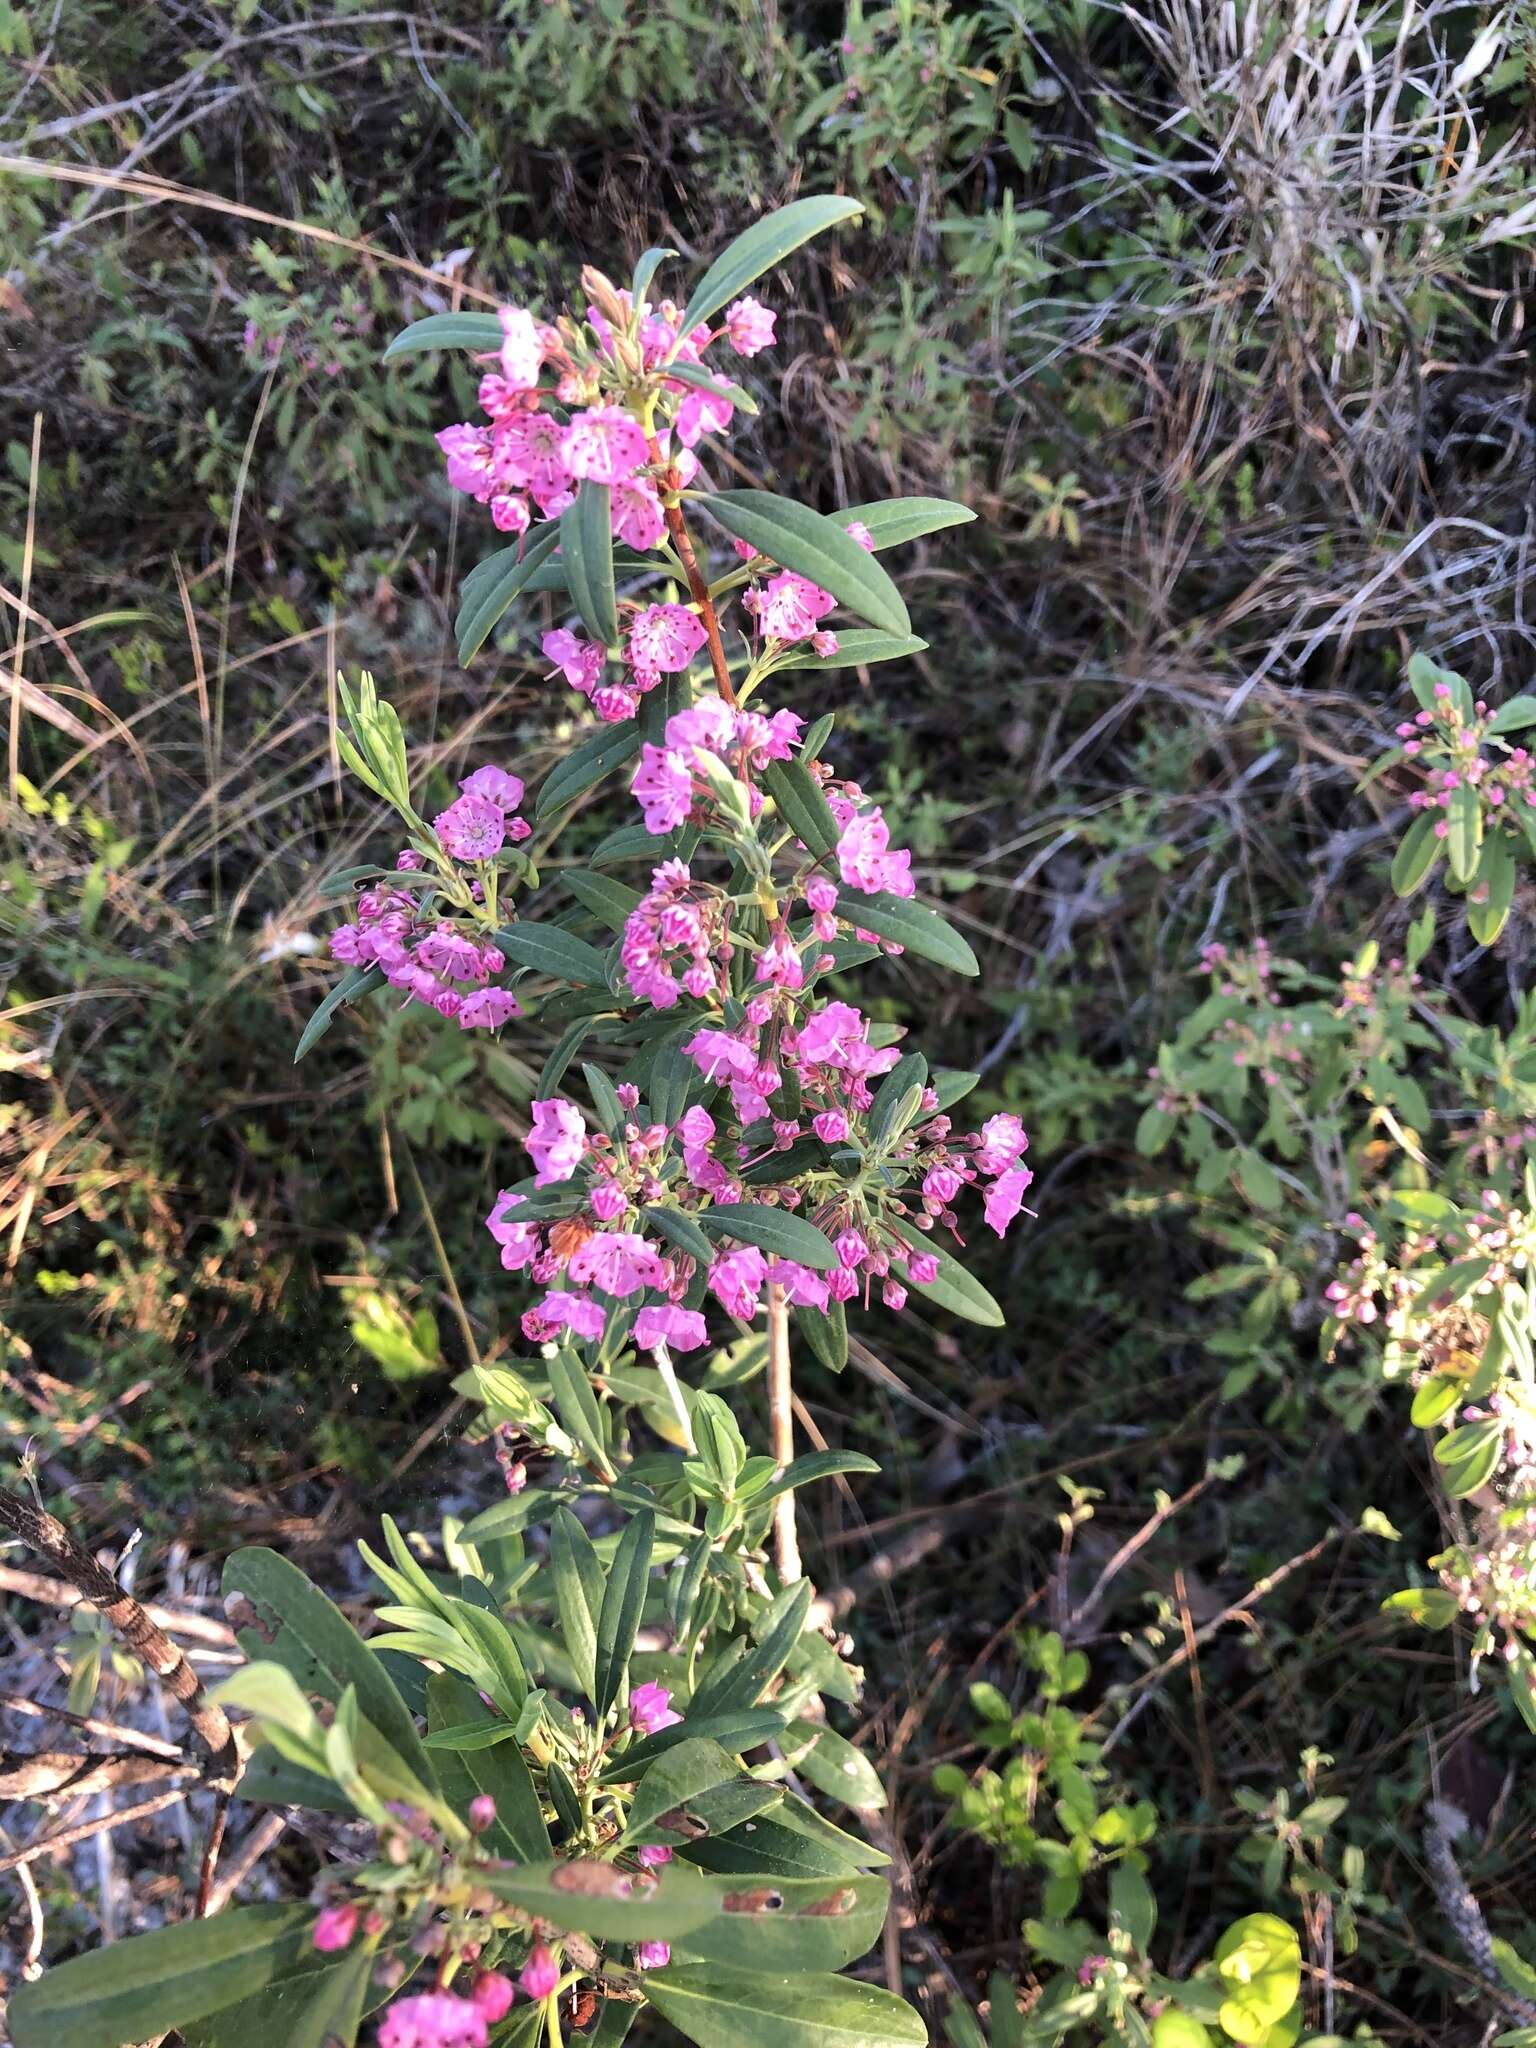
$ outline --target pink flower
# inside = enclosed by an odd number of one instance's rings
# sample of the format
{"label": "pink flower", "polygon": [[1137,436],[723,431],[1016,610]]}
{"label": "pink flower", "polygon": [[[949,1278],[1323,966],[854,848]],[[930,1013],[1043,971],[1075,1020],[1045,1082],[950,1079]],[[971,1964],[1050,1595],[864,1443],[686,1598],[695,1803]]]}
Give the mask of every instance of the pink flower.
{"label": "pink flower", "polygon": [[738,716],[715,695],[702,697],[697,703],[675,714],[668,720],[665,736],[667,746],[674,749],[701,748],[719,754],[730,746],[736,734]]}
{"label": "pink flower", "polygon": [[626,1297],[643,1289],[664,1287],[668,1276],[664,1262],[642,1236],[631,1232],[602,1232],[587,1240],[572,1256],[567,1269],[571,1278],[584,1286],[591,1286],[616,1297]]}
{"label": "pink flower", "polygon": [[488,1794],[478,1794],[470,1802],[467,1815],[469,1827],[477,1833],[483,1832],[495,1823],[497,1811],[495,1798]]}
{"label": "pink flower", "polygon": [[885,891],[901,897],[911,897],[916,889],[910,873],[910,852],[889,852],[889,830],[879,806],[864,812],[853,815],[843,827],[835,850],[843,882],[866,893]]}
{"label": "pink flower", "polygon": [[657,1940],[646,1940],[636,1944],[634,1950],[636,1965],[642,1971],[664,1967],[669,1963],[671,1953],[669,1943]]}
{"label": "pink flower", "polygon": [[379,2048],[486,2048],[489,2027],[485,2016],[476,2005],[443,1992],[429,1992],[398,2001],[387,2011],[378,2033]]}
{"label": "pink flower", "polygon": [[498,1971],[481,1971],[476,1975],[471,1988],[471,2000],[490,2026],[494,2025],[506,2015],[513,2001],[515,1988],[510,1978]]}
{"label": "pink flower", "polygon": [[490,859],[503,847],[507,837],[506,819],[499,805],[480,795],[467,794],[460,797],[434,819],[433,824],[440,843],[453,858],[468,861]]}
{"label": "pink flower", "polygon": [[611,502],[611,527],[615,538],[640,551],[647,551],[658,546],[665,531],[665,516],[655,487],[647,477],[638,476],[614,485]]}
{"label": "pink flower", "polygon": [[939,1260],[934,1254],[913,1252],[907,1262],[907,1275],[912,1284],[922,1286],[931,1285],[937,1278],[939,1270]]}
{"label": "pink flower", "polygon": [[642,745],[640,762],[630,784],[631,792],[642,806],[645,829],[658,837],[686,823],[693,797],[692,770],[686,755],[674,748],[663,748],[647,742]]}
{"label": "pink flower", "polygon": [[536,388],[543,360],[543,349],[539,331],[531,313],[525,310],[503,307],[498,313],[503,335],[500,351],[500,373],[513,391],[528,391]]}
{"label": "pink flower", "polygon": [[312,1933],[313,1946],[319,1951],[329,1953],[343,1950],[349,1946],[355,1934],[359,1919],[359,1909],[356,1904],[350,1902],[323,1908],[316,1921]]}
{"label": "pink flower", "polygon": [[679,407],[676,423],[676,432],[685,449],[692,449],[704,433],[723,432],[730,423],[734,409],[730,400],[720,392],[690,389]]}
{"label": "pink flower", "polygon": [[497,492],[489,501],[493,522],[498,531],[520,535],[526,532],[531,522],[532,516],[527,499],[517,493]]}
{"label": "pink flower", "polygon": [[515,812],[522,802],[525,786],[520,778],[495,765],[487,764],[460,780],[459,787],[463,793],[487,799],[505,812]]}
{"label": "pink flower", "polygon": [[665,674],[683,672],[707,639],[707,632],[698,617],[683,605],[666,603],[648,605],[637,613],[631,625],[628,644],[630,659],[637,668]]}
{"label": "pink flower", "polygon": [[867,552],[875,552],[874,539],[868,526],[859,520],[845,522],[845,530],[852,539]]}
{"label": "pink flower", "polygon": [[653,1681],[637,1686],[632,1690],[630,1700],[630,1724],[638,1733],[648,1736],[668,1727],[680,1724],[683,1717],[671,1709],[671,1693],[665,1686]]}
{"label": "pink flower", "polygon": [[682,1048],[687,1057],[692,1058],[706,1078],[714,1079],[720,1071],[746,1081],[755,1073],[757,1065],[756,1051],[743,1040],[726,1031],[713,1027],[703,1027]]}
{"label": "pink flower", "polygon": [[652,1868],[664,1866],[672,1861],[674,1852],[669,1846],[657,1845],[642,1845],[636,1852],[636,1861],[640,1868]]}
{"label": "pink flower", "polygon": [[584,1156],[587,1140],[587,1128],[580,1110],[567,1099],[553,1098],[532,1104],[532,1127],[526,1146],[535,1165],[535,1186],[540,1187],[569,1179]]}
{"label": "pink flower", "polygon": [[699,1312],[671,1306],[653,1306],[640,1309],[634,1324],[633,1341],[639,1349],[652,1351],[664,1345],[671,1350],[686,1352],[701,1348],[707,1342],[707,1324],[704,1316]]}
{"label": "pink flower", "polygon": [[762,1254],[756,1247],[748,1246],[717,1258],[709,1276],[709,1286],[728,1314],[742,1321],[751,1320],[757,1313],[760,1293],[766,1279],[767,1267]]}
{"label": "pink flower", "polygon": [[828,1286],[824,1276],[794,1261],[779,1259],[769,1265],[766,1276],[770,1282],[781,1287],[790,1305],[825,1310],[828,1299]]}
{"label": "pink flower", "polygon": [[804,984],[804,970],[800,952],[786,927],[781,927],[758,955],[754,978],[796,991]]}
{"label": "pink flower", "polygon": [[495,488],[495,455],[492,433],[487,429],[464,423],[439,430],[435,438],[446,459],[448,482],[452,488],[468,494],[482,502],[488,500]]}
{"label": "pink flower", "polygon": [[743,604],[755,617],[759,628],[765,637],[784,643],[791,643],[810,638],[817,632],[821,618],[836,607],[836,598],[807,579],[785,569],[774,577],[759,591],[750,591],[743,597]]}
{"label": "pink flower", "polygon": [[751,358],[774,344],[776,315],[753,297],[747,296],[737,300],[727,308],[724,325],[731,345],[738,354]]}
{"label": "pink flower", "polygon": [[548,415],[538,412],[526,412],[515,415],[494,429],[495,475],[503,485],[528,489],[548,517],[556,516],[572,501],[571,480],[561,452],[564,429]]}
{"label": "pink flower", "polygon": [[982,1127],[975,1155],[976,1164],[983,1172],[994,1175],[1005,1171],[1027,1147],[1028,1141],[1019,1118],[1011,1113],[1000,1113],[988,1119]]}
{"label": "pink flower", "polygon": [[513,1211],[523,1202],[524,1197],[510,1190],[501,1190],[486,1220],[488,1230],[501,1249],[501,1263],[506,1270],[517,1271],[532,1262],[541,1249],[540,1233],[537,1223],[516,1221]]}
{"label": "pink flower", "polygon": [[812,1118],[812,1131],[824,1144],[834,1144],[845,1140],[849,1134],[848,1117],[841,1110],[828,1110],[818,1114]]}
{"label": "pink flower", "polygon": [[456,1013],[459,1028],[464,1030],[480,1028],[496,1029],[506,1022],[523,1014],[520,1004],[510,991],[498,987],[474,990],[460,1001]]}
{"label": "pink flower", "polygon": [[633,416],[617,405],[600,405],[575,414],[561,439],[561,455],[570,476],[612,486],[626,479],[649,458],[645,434]]}
{"label": "pink flower", "polygon": [[518,1979],[519,1985],[529,1998],[538,2001],[548,1998],[559,1982],[559,1970],[551,1951],[543,1942],[536,1942],[531,1950]]}
{"label": "pink flower", "polygon": [[521,1317],[521,1328],[530,1342],[546,1342],[561,1328],[567,1329],[580,1339],[594,1340],[602,1336],[606,1322],[605,1313],[599,1304],[587,1297],[558,1290],[548,1294]]}
{"label": "pink flower", "polygon": [[800,1026],[795,1036],[795,1057],[803,1065],[847,1066],[852,1049],[863,1041],[867,1028],[866,1018],[855,1008],[847,1003],[831,1002],[810,1016]]}
{"label": "pink flower", "polygon": [[988,1224],[1000,1237],[1004,1236],[1010,1223],[1023,1207],[1023,1197],[1033,1178],[1032,1172],[1026,1168],[1008,1170],[996,1180],[988,1191],[984,1205],[985,1218]]}
{"label": "pink flower", "polygon": [[604,652],[596,643],[585,641],[569,630],[561,628],[544,635],[540,644],[544,655],[562,671],[567,682],[583,694],[590,696],[604,668]]}

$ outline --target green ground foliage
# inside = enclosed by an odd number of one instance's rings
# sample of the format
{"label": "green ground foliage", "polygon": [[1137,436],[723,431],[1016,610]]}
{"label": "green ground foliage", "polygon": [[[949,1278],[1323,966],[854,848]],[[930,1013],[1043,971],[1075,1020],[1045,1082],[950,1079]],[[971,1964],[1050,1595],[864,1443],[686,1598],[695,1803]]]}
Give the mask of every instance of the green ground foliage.
{"label": "green ground foliage", "polygon": [[[1029,1128],[1038,1221],[975,1259],[1008,1328],[874,1311],[844,1377],[804,1366],[802,1398],[830,1440],[882,1454],[883,1480],[826,1490],[806,1538],[819,1582],[848,1584],[870,1754],[884,1758],[907,1987],[964,2048],[1013,1995],[1078,1973],[1049,1922],[1144,1925],[1145,1862],[1163,1968],[1183,1971],[1238,1914],[1278,1912],[1301,1934],[1310,2025],[1343,2039],[1472,2044],[1511,2024],[1442,1909],[1422,1835],[1432,1791],[1469,1817],[1455,1853],[1494,1933],[1534,1960],[1532,1734],[1498,1685],[1468,1691],[1468,1633],[1422,1634],[1379,1609],[1454,1534],[1405,1404],[1358,1352],[1319,1355],[1345,1215],[1403,1126],[1425,1139],[1532,1128],[1531,861],[1487,947],[1437,881],[1411,906],[1388,886],[1409,787],[1400,762],[1360,785],[1415,708],[1406,669],[1421,649],[1498,705],[1530,680],[1536,56],[1493,6],[1278,8],[1044,0],[835,5],[537,0],[24,7],[1,5],[0,540],[11,730],[0,892],[1,1449],[27,1445],[95,1540],[178,1533],[208,1554],[303,1526],[326,1503],[351,1535],[374,1523],[392,1466],[442,1414],[470,1342],[493,1360],[524,1301],[482,1228],[556,1030],[537,1021],[478,1039],[378,1003],[346,1016],[296,1069],[295,1038],[330,982],[321,876],[396,843],[339,777],[330,675],[373,669],[445,796],[474,759],[538,772],[570,729],[572,693],[546,682],[531,612],[465,672],[451,636],[458,577],[487,547],[478,510],[446,491],[431,432],[471,410],[470,371],[438,355],[379,369],[388,335],[467,291],[557,302],[583,252],[619,274],[657,242],[696,257],[796,190],[852,192],[868,211],[777,274],[780,346],[743,369],[762,411],[732,445],[741,484],[770,467],[814,503],[939,492],[978,514],[902,557],[919,658],[831,679],[842,753],[984,965],[964,991],[904,958],[866,977],[865,997]],[[1205,947],[1241,955],[1268,943],[1261,1035],[1292,1005],[1313,1061],[1291,1095],[1265,1091],[1212,1026]],[[449,1428],[411,1468],[421,1527],[491,1462]],[[1423,900],[1437,905],[1407,994],[1385,984]],[[566,832],[549,886],[618,816],[597,803]],[[1199,1632],[1268,1575],[1316,1549],[1236,1622]],[[1122,1542],[1189,1488],[1196,1491],[1095,1591]],[[1110,1703],[1145,1700],[1102,1762]],[[1354,1039],[1346,968],[1371,985]]]}

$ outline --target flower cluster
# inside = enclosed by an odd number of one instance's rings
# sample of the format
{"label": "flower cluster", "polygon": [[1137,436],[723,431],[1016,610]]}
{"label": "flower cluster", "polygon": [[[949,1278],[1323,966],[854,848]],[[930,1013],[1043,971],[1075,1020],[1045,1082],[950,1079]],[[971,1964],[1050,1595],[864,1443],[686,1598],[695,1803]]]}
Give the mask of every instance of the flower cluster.
{"label": "flower cluster", "polygon": [[719,328],[702,325],[683,332],[681,310],[669,301],[637,303],[594,270],[583,277],[589,300],[584,320],[566,316],[545,324],[524,308],[501,309],[501,350],[484,358],[478,398],[485,420],[452,425],[437,434],[450,485],[486,505],[498,530],[521,535],[538,517],[557,518],[586,480],[609,488],[613,537],[638,551],[654,549],[666,530],[663,492],[691,482],[698,469],[697,445],[704,436],[726,430],[736,410],[724,387],[666,375],[673,365],[698,369],[711,346],[722,341],[741,357],[755,356],[774,343],[775,315],[751,296],[731,303]]}
{"label": "flower cluster", "polygon": [[1409,794],[1408,803],[1416,811],[1440,811],[1434,829],[1436,838],[1445,839],[1451,830],[1447,814],[1458,789],[1468,788],[1476,794],[1487,828],[1501,825],[1513,832],[1520,831],[1519,810],[1536,810],[1536,764],[1526,746],[1511,745],[1500,737],[1500,721],[1484,700],[1476,700],[1468,717],[1460,691],[1451,682],[1439,681],[1432,686],[1432,703],[1395,727],[1402,753],[1423,775],[1423,785]]}
{"label": "flower cluster", "polygon": [[364,890],[356,901],[356,920],[339,926],[330,936],[331,956],[349,966],[374,967],[410,1002],[421,1002],[465,1029],[496,1028],[523,1013],[510,991],[491,985],[506,967],[505,955],[486,935],[486,889],[478,873],[464,874],[494,860],[506,845],[529,837],[532,828],[516,813],[524,795],[521,779],[497,767],[485,765],[460,781],[460,796],[433,820],[434,841],[426,854],[416,848],[403,849],[397,860],[397,880]]}
{"label": "flower cluster", "polygon": [[[683,1046],[704,1080],[729,1088],[737,1133],[697,1103],[672,1124],[628,1121],[618,1133],[590,1130],[581,1109],[561,1097],[534,1103],[528,1148],[535,1170],[531,1189],[503,1189],[486,1221],[508,1271],[524,1271],[547,1292],[522,1318],[528,1341],[601,1338],[614,1309],[635,1310],[628,1337],[639,1349],[691,1351],[707,1342],[706,1299],[740,1322],[756,1316],[766,1287],[779,1286],[793,1305],[821,1310],[869,1294],[876,1281],[887,1307],[904,1308],[909,1284],[931,1285],[941,1266],[921,1236],[942,1227],[961,1242],[955,1200],[967,1186],[983,1188],[985,1220],[1000,1237],[1021,1211],[1032,1176],[1021,1160],[1028,1141],[1016,1116],[996,1114],[975,1131],[958,1135],[931,1087],[920,1088],[907,1126],[877,1144],[870,1132],[871,1081],[897,1064],[897,1049],[870,1044],[868,1020],[847,1003],[829,1003],[800,1019],[759,998],[736,1029],[702,1026]],[[660,1244],[647,1234],[658,1208],[703,1219],[717,1202],[799,1213],[821,1234],[832,1257],[819,1267],[765,1252],[737,1234],[711,1246],[707,1261],[677,1247],[677,1228]],[[801,1140],[811,1154],[777,1180],[772,1163]],[[797,1114],[774,1110],[789,1073],[794,1076]],[[539,1193],[553,1187],[569,1190],[556,1218]],[[618,1092],[625,1113],[639,1109],[638,1091],[628,1086]]]}

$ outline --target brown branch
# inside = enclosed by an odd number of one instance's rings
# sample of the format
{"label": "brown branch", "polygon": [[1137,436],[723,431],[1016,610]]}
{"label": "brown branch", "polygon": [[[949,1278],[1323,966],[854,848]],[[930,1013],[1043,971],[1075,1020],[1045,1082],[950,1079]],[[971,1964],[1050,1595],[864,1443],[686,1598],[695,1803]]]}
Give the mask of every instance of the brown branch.
{"label": "brown branch", "polygon": [[[169,1633],[185,1636],[220,1649],[236,1650],[236,1638],[232,1627],[212,1617],[170,1609],[154,1603],[144,1603],[143,1611],[155,1625]],[[51,1605],[67,1612],[87,1601],[87,1597],[79,1588],[10,1566],[0,1565],[0,1593],[11,1593],[43,1605]]]}
{"label": "brown branch", "polygon": [[108,1793],[124,1786],[158,1782],[168,1777],[196,1772],[199,1767],[191,1758],[180,1761],[139,1754],[52,1751],[26,1752],[0,1750],[0,1799],[46,1801]]}
{"label": "brown branch", "polygon": [[212,1701],[185,1656],[131,1595],[76,1542],[58,1520],[30,1501],[0,1489],[0,1525],[48,1561],[101,1613],[106,1621],[182,1707],[208,1759],[202,1774],[209,1783],[231,1790],[238,1781],[242,1765],[231,1726],[222,1709]]}
{"label": "brown branch", "polygon": [[0,1711],[46,1720],[58,1720],[85,1733],[97,1735],[157,1757],[181,1762],[186,1754],[180,1747],[138,1730],[92,1716],[75,1714],[63,1708],[45,1705],[17,1695],[3,1694],[0,1698]]}
{"label": "brown branch", "polygon": [[173,1787],[133,1807],[107,1812],[39,1838],[24,1848],[0,1857],[0,1876],[16,1870],[42,1857],[73,1846],[106,1830],[151,1817],[182,1799],[183,1791]]}
{"label": "brown branch", "polygon": [[[769,1284],[767,1302],[767,1387],[770,1417],[771,1455],[779,1469],[786,1468],[794,1459],[793,1405],[788,1310],[782,1286]],[[802,1564],[798,1542],[793,1490],[780,1494],[774,1502],[775,1552],[781,1581],[786,1584],[802,1578]]]}
{"label": "brown branch", "polygon": [[[716,684],[723,701],[734,708],[736,700],[714,604],[698,561],[678,493],[682,486],[682,480],[676,468],[668,468],[662,478],[664,514],[670,536],[683,567],[694,602],[698,605],[707,636],[711,663]],[[659,464],[663,461],[657,441],[652,437],[650,443],[651,458]]]}

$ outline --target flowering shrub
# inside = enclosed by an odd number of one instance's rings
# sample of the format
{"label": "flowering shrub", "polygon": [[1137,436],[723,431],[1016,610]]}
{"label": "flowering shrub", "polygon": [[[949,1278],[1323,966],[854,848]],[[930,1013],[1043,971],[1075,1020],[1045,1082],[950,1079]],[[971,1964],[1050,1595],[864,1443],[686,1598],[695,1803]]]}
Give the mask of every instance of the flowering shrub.
{"label": "flowering shrub", "polygon": [[[474,2048],[581,2032],[616,2043],[646,2003],[700,2046],[857,2038],[867,2048],[916,2048],[926,2029],[893,1994],[835,1974],[876,1942],[886,1913],[885,1857],[810,1805],[800,1781],[857,1812],[884,1803],[878,1776],[828,1722],[825,1702],[855,1699],[859,1675],[812,1617],[794,1529],[795,1489],[827,1474],[876,1469],[858,1452],[793,1453],[789,1321],[827,1367],[845,1363],[848,1305],[901,1311],[912,1289],[979,1323],[1002,1313],[954,1255],[978,1214],[1001,1237],[1024,1209],[1026,1133],[1008,1113],[967,1129],[953,1114],[977,1077],[938,1071],[845,999],[835,975],[900,950],[975,974],[966,941],[927,907],[878,807],[824,758],[833,720],[755,701],[770,677],[892,657],[918,646],[879,552],[970,516],[942,500],[900,500],[829,518],[767,492],[710,488],[708,449],[754,401],[705,358],[769,348],[775,317],[746,288],[803,241],[859,209],[816,197],[761,220],[717,259],[682,310],[650,293],[666,251],[647,252],[626,291],[588,270],[584,316],[434,315],[397,338],[388,355],[461,345],[481,355],[484,420],[440,433],[449,475],[514,541],[467,576],[457,630],[463,659],[480,649],[521,591],[564,592],[577,621],[543,637],[545,659],[591,706],[594,727],[529,800],[522,779],[498,762],[478,764],[432,819],[416,810],[401,723],[368,676],[341,690],[348,766],[398,817],[404,842],[394,865],[334,877],[355,911],[331,938],[344,975],[303,1033],[301,1057],[344,1003],[380,989],[473,1032],[505,1030],[533,1005],[566,1026],[531,1105],[526,1173],[501,1191],[486,1221],[522,1308],[520,1353],[464,1374],[507,1477],[507,1499],[441,1537],[445,1571],[431,1571],[387,1520],[385,1554],[362,1552],[388,1596],[367,1644],[298,1570],[267,1550],[237,1552],[225,1588],[249,1660],[219,1697],[253,1717],[243,1797],[346,1814],[367,1831],[366,1859],[325,1877],[315,1906],[259,1906],[169,1929],[57,1969],[11,2004],[17,2048],[127,2043],[175,2026],[193,2047],[252,2032],[348,2044],[379,2007],[378,2048]],[[553,921],[521,914],[572,801],[621,772],[639,811],[564,877],[573,905]],[[675,1362],[744,1336],[765,1315],[771,1444],[754,1451],[720,1394],[687,1384]],[[711,580],[695,513],[712,523],[724,558]],[[589,1043],[618,1062],[583,1061],[579,1102],[564,1077]],[[638,861],[643,888],[608,872]]]}

